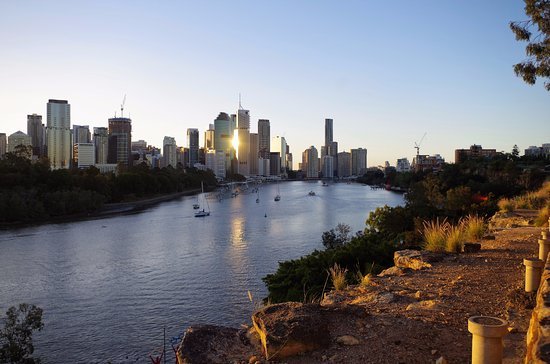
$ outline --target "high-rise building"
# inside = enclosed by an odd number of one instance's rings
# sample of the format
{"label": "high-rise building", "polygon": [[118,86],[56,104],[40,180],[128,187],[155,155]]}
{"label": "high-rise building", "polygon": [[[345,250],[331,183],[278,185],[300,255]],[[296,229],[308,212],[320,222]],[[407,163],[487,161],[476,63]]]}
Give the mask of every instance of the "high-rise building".
{"label": "high-rise building", "polygon": [[325,178],[333,178],[334,176],[334,158],[330,155],[324,155],[326,156],[322,156],[322,164],[321,162],[322,168],[322,176]]}
{"label": "high-rise building", "polygon": [[27,115],[27,134],[31,139],[32,146],[33,150],[33,155],[40,156],[45,155],[45,148],[46,150],[45,141],[45,127],[42,121],[42,115],[33,114],[31,115]]}
{"label": "high-rise building", "polygon": [[325,147],[328,147],[333,140],[333,119],[327,119],[329,118],[325,119]]}
{"label": "high-rise building", "polygon": [[69,168],[70,164],[72,147],[71,142],[71,129],[70,106],[66,100],[58,100],[50,99],[47,104],[47,151],[51,166],[52,169]]}
{"label": "high-rise building", "polygon": [[195,164],[199,163],[199,130],[194,128],[187,128],[187,147],[189,150],[189,159],[186,164],[190,167],[194,167]]}
{"label": "high-rise building", "polygon": [[95,160],[96,164],[107,164],[108,159],[108,129],[105,127],[94,127],[93,139]]}
{"label": "high-rise building", "polygon": [[351,176],[351,153],[345,151],[343,152],[338,153],[338,176],[341,177],[347,177]]}
{"label": "high-rise building", "polygon": [[410,163],[407,158],[400,158],[402,159],[397,159],[396,166],[396,171],[399,172],[409,172],[411,171],[411,167]]}
{"label": "high-rise building", "polygon": [[214,121],[214,144],[217,151],[223,151],[225,158],[225,165],[226,171],[229,170],[231,163],[231,154],[233,138],[233,130],[231,126],[232,123],[228,114],[224,112],[220,112],[216,119]]}
{"label": "high-rise building", "polygon": [[225,153],[221,150],[216,150],[210,149],[206,151],[205,160],[206,169],[207,168],[213,171],[217,178],[225,178],[226,176],[225,157]]}
{"label": "high-rise building", "polygon": [[287,159],[286,158],[287,147],[285,138],[283,137],[277,136],[273,136],[271,142],[271,152],[275,152],[279,153],[280,157],[281,170],[276,175],[286,172]]}
{"label": "high-rise building", "polygon": [[367,149],[360,148],[356,149],[351,149],[351,174],[355,176],[361,176],[365,174],[367,170]]}
{"label": "high-rise building", "polygon": [[131,135],[131,119],[120,117],[118,118],[112,118],[108,119],[109,131],[108,129],[109,137],[109,142],[108,163],[121,165],[127,167],[131,167],[132,163],[131,146],[132,146]]}
{"label": "high-rise building", "polygon": [[[332,175],[337,175],[338,165],[338,143],[334,141],[333,134],[333,119],[325,119],[325,141],[324,148],[325,149],[321,148],[321,167],[324,172],[325,169],[323,163],[323,156],[328,155],[333,157],[332,162],[332,166],[333,170]],[[325,173],[322,174],[326,177]]]}
{"label": "high-rise building", "polygon": [[237,173],[247,177],[250,173],[249,169],[250,147],[250,117],[249,110],[239,108],[237,115],[237,128],[236,130],[238,143],[237,146],[237,152],[238,168]]}
{"label": "high-rise building", "polygon": [[5,133],[0,133],[0,159],[4,158],[5,155],[7,151],[7,138]]}
{"label": "high-rise building", "polygon": [[[18,131],[8,136],[7,148],[9,153],[19,152],[30,159],[32,155],[32,144],[31,137],[20,131]],[[16,147],[24,147],[24,149],[18,148]]]}
{"label": "high-rise building", "polygon": [[327,155],[331,156],[333,159],[333,176],[337,176],[338,174],[337,169],[338,171],[338,163],[339,165],[338,156],[338,142],[332,141],[327,147]]}
{"label": "high-rise building", "polygon": [[95,148],[93,143],[76,143],[73,147],[73,165],[78,167],[80,169],[85,169],[95,164]]}
{"label": "high-rise building", "polygon": [[250,148],[249,167],[249,171],[250,175],[258,175],[259,169],[258,165],[259,157],[259,138],[257,133],[250,133]]}
{"label": "high-rise building", "polygon": [[[164,166],[166,167],[171,166],[176,169],[177,163],[176,142],[174,137],[165,136],[163,140],[163,150]],[[198,135],[198,130],[197,133]]]}
{"label": "high-rise building", "polygon": [[214,144],[215,136],[215,131],[214,124],[209,124],[209,129],[205,132],[204,143],[204,147],[205,151],[212,149],[215,149],[215,142]]}
{"label": "high-rise building", "polygon": [[280,175],[281,167],[281,161],[280,154],[277,152],[270,152],[269,164],[270,170],[270,175],[274,176],[278,176]]}
{"label": "high-rise building", "polygon": [[317,149],[313,146],[305,150],[302,154],[302,170],[305,174],[307,178],[318,178],[319,174],[319,160],[318,153]]}
{"label": "high-rise building", "polygon": [[271,151],[270,146],[270,121],[266,119],[259,119],[258,122],[259,153],[259,157],[266,159],[268,159],[270,151]]}
{"label": "high-rise building", "polygon": [[88,125],[80,126],[82,125],[73,125],[73,129],[72,136],[73,144],[82,143],[90,143],[91,141],[91,136],[90,129]]}

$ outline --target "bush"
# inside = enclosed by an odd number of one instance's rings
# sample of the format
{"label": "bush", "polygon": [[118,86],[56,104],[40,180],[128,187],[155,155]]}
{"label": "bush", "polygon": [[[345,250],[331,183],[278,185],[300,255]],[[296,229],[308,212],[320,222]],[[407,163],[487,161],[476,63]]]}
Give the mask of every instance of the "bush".
{"label": "bush", "polygon": [[487,229],[487,225],[484,219],[476,215],[469,215],[460,221],[463,229],[464,233],[466,239],[474,240],[478,240],[482,238],[485,233]]}
{"label": "bush", "polygon": [[347,269],[343,268],[341,268],[336,262],[333,267],[329,268],[329,272],[334,288],[336,291],[340,291],[346,288],[347,286],[346,277]]}
{"label": "bush", "polygon": [[514,203],[509,199],[507,198],[503,198],[499,200],[498,205],[500,211],[505,212],[510,212],[514,211],[515,207]]}
{"label": "bush", "polygon": [[457,225],[449,225],[445,235],[445,248],[446,252],[453,253],[458,253],[462,252],[462,250],[464,243],[464,232],[461,224]]}
{"label": "bush", "polygon": [[450,226],[445,217],[441,222],[438,217],[436,220],[428,222],[426,221],[423,222],[423,231],[422,235],[424,236],[424,249],[434,252],[442,252],[446,250],[447,246],[446,242],[447,238],[447,232]]}

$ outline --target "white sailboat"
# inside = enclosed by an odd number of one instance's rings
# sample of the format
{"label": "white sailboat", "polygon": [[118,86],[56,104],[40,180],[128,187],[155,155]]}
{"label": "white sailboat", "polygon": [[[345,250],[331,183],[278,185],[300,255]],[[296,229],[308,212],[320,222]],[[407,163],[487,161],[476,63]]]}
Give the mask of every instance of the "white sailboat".
{"label": "white sailboat", "polygon": [[209,210],[205,210],[204,207],[202,210],[195,213],[195,217],[201,217],[210,216],[210,211],[208,201],[204,195],[204,190],[203,181],[201,181],[201,191],[202,191],[201,195],[206,202],[208,209]]}

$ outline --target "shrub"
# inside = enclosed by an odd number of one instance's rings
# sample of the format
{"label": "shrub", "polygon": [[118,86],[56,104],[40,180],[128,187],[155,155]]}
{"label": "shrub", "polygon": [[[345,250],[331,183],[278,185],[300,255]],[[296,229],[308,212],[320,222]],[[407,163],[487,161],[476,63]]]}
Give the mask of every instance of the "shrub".
{"label": "shrub", "polygon": [[434,252],[442,252],[446,250],[446,239],[447,231],[450,226],[445,217],[441,222],[438,217],[436,220],[428,222],[426,221],[423,222],[423,230],[422,234],[424,237],[424,249]]}
{"label": "shrub", "polygon": [[460,221],[463,229],[464,233],[466,239],[474,240],[478,240],[482,238],[486,231],[487,225],[484,219],[476,215],[469,215]]}
{"label": "shrub", "polygon": [[512,201],[509,199],[507,198],[503,198],[499,200],[498,205],[500,211],[505,212],[510,212],[514,211],[514,205]]}
{"label": "shrub", "polygon": [[333,285],[335,290],[338,291],[345,289],[347,287],[346,278],[347,269],[343,268],[341,268],[336,262],[333,267],[329,268],[329,271]]}
{"label": "shrub", "polygon": [[538,214],[535,220],[535,226],[537,226],[541,227],[546,226],[546,225],[549,220],[550,214],[550,204],[546,206],[539,210]]}

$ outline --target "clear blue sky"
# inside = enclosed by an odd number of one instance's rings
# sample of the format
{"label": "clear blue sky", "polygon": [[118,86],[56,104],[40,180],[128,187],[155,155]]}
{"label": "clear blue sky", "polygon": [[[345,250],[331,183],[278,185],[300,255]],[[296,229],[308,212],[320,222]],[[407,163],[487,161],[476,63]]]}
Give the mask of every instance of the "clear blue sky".
{"label": "clear blue sky", "polygon": [[26,114],[39,113],[46,119],[46,103],[49,98],[68,99],[72,108],[72,124],[104,126],[119,108],[123,97],[127,93],[126,109],[133,121],[133,139],[160,146],[165,135],[176,137],[177,145],[185,145],[186,128],[199,128],[202,133],[221,111],[234,113],[238,105],[238,93],[242,94],[243,106],[251,111],[252,131],[256,131],[258,118],[270,118],[272,135],[285,135],[293,153],[296,167],[303,150],[312,144],[319,148],[324,139],[324,118],[334,118],[334,136],[341,150],[360,147],[368,148],[368,166],[415,155],[414,144],[427,132],[420,152],[430,154],[439,153],[452,163],[455,148],[467,148],[473,143],[509,152],[516,143],[520,149],[550,141],[550,96],[541,83],[529,87],[513,74],[512,65],[524,58],[524,44],[516,42],[508,26],[508,21],[525,19],[522,1],[503,0],[481,1],[474,0],[386,1],[80,1],[27,1],[5,0],[0,2],[0,132],[26,131]]}

